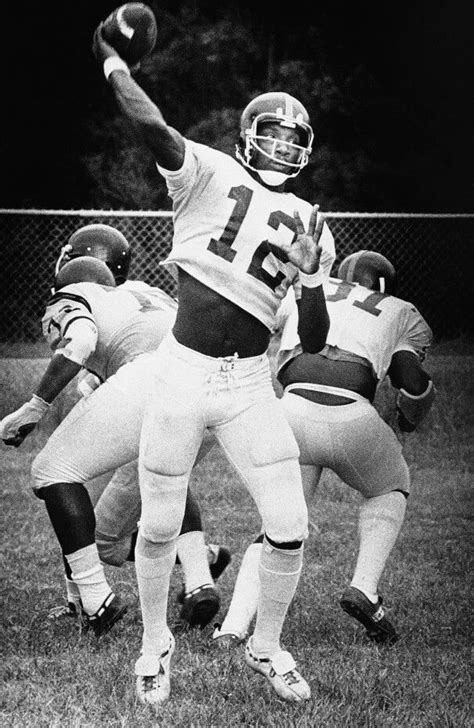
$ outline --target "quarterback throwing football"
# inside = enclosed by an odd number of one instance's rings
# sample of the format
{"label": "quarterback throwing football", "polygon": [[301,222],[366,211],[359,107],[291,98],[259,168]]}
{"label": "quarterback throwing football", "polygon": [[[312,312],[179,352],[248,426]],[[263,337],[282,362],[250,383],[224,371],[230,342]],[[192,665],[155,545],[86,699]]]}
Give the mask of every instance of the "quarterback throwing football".
{"label": "quarterback throwing football", "polygon": [[311,690],[297,669],[293,657],[279,645],[282,626],[299,580],[307,527],[307,514],[298,462],[298,447],[272,386],[267,349],[277,309],[289,287],[294,286],[299,310],[299,335],[310,351],[316,352],[324,346],[329,323],[321,284],[335,257],[333,238],[318,208],[284,191],[285,180],[298,174],[307,163],[314,136],[305,107],[285,92],[262,94],[248,104],[241,118],[241,141],[235,158],[187,139],[167,124],[160,110],[131,77],[128,66],[104,40],[100,25],[94,36],[93,51],[123,113],[152,152],[174,204],[174,236],[172,250],[164,264],[173,264],[178,270],[178,311],[171,335],[166,337],[155,356],[155,391],[143,420],[139,459],[142,512],[135,559],[144,628],[141,654],[135,667],[138,698],[155,707],[167,699],[170,692],[170,663],[175,643],[166,621],[169,580],[175,557],[175,544],[183,515],[190,472],[206,429],[213,433],[245,483],[259,510],[266,531],[260,566],[261,589],[255,630],[246,647],[245,660],[250,667],[263,674],[280,697],[291,702],[309,699]]}

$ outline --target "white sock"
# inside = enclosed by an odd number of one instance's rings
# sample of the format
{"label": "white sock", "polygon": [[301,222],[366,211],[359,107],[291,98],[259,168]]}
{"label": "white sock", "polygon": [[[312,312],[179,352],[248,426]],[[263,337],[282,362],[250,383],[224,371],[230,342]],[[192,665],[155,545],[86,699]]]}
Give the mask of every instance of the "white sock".
{"label": "white sock", "polygon": [[253,543],[246,549],[236,580],[230,605],[221,627],[221,631],[235,632],[243,637],[249,630],[250,624],[257,611],[260,587],[259,566],[262,549],[262,543]]}
{"label": "white sock", "polygon": [[176,555],[176,546],[175,541],[157,544],[146,541],[139,532],[135,554],[135,565],[143,624],[142,655],[159,656],[169,644],[169,630],[167,626],[167,612],[169,585],[171,573],[175,563]]}
{"label": "white sock", "polygon": [[213,580],[209,568],[208,549],[205,543],[203,531],[193,531],[180,535],[177,540],[177,552],[183,571],[185,588],[185,592],[193,591],[196,588],[205,584],[213,584]]}
{"label": "white sock", "polygon": [[81,604],[80,592],[78,587],[74,581],[65,576],[66,594],[67,602],[72,604],[76,607],[76,611],[79,611]]}
{"label": "white sock", "polygon": [[94,614],[100,607],[104,601],[111,592],[111,589],[105,577],[103,566],[100,561],[96,544],[94,543],[65,556],[72,573],[72,578],[78,588],[83,608],[88,615]]}
{"label": "white sock", "polygon": [[359,510],[359,551],[355,571],[350,585],[362,591],[375,604],[378,600],[378,585],[388,558],[396,541],[403,523],[406,509],[406,498],[400,491],[395,491],[364,500]]}
{"label": "white sock", "polygon": [[256,623],[252,641],[256,654],[263,657],[270,657],[280,650],[280,635],[287,612],[296,590],[301,573],[303,554],[303,546],[297,549],[277,549],[272,546],[264,539],[259,568],[260,588]]}

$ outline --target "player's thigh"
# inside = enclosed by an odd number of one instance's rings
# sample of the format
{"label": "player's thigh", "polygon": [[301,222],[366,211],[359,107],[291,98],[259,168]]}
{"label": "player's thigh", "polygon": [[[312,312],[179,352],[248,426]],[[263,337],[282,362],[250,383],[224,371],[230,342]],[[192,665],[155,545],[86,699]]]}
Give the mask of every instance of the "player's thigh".
{"label": "player's thigh", "polygon": [[224,424],[213,429],[226,455],[242,478],[257,506],[266,532],[272,539],[278,542],[301,540],[307,536],[307,511],[304,497],[298,460],[299,451],[295,439],[282,410],[280,401],[272,396],[256,402]]}
{"label": "player's thigh", "polygon": [[[327,423],[329,414],[333,408],[325,407],[314,403],[301,396],[289,392],[283,395],[281,402],[285,415],[295,437],[300,453],[299,457],[301,466],[313,466],[319,468],[332,466],[332,445]],[[312,490],[308,488],[308,496]]]}
{"label": "player's thigh", "polygon": [[121,377],[112,377],[89,396],[80,400],[50,437],[46,445],[36,458],[33,466],[34,488],[42,487],[53,482],[85,482],[137,458],[144,403],[143,387],[135,379],[127,384]]}
{"label": "player's thigh", "polygon": [[409,491],[409,473],[407,464],[402,453],[402,447],[395,434],[374,409],[370,407],[364,416],[332,425],[331,429],[334,453],[334,470],[343,481],[366,497],[372,497],[396,490]]}

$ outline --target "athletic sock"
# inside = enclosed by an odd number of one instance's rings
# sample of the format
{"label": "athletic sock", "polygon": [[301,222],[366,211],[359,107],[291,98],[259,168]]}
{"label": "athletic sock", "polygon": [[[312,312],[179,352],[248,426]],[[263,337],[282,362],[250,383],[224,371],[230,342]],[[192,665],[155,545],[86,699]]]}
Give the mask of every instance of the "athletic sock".
{"label": "athletic sock", "polygon": [[185,593],[190,592],[200,586],[207,584],[213,584],[213,580],[209,568],[208,549],[205,543],[203,531],[192,531],[180,535],[177,540],[177,553],[183,570],[185,589]]}
{"label": "athletic sock", "polygon": [[147,541],[139,532],[135,554],[135,565],[143,625],[142,654],[152,656],[160,655],[169,643],[169,630],[167,626],[167,611],[170,576],[175,563],[176,553],[175,541],[157,544]]}
{"label": "athletic sock", "polygon": [[396,541],[403,523],[406,509],[406,498],[400,491],[395,491],[367,499],[361,505],[359,513],[359,551],[355,571],[350,585],[361,591],[375,604],[378,600],[378,585],[388,558]]}
{"label": "athletic sock", "polygon": [[77,612],[79,612],[81,608],[81,601],[80,592],[78,587],[76,583],[71,579],[65,576],[66,593],[66,597],[68,604],[73,604]]}
{"label": "athletic sock", "polygon": [[106,579],[103,567],[100,561],[96,544],[95,543],[84,547],[70,554],[64,555],[71,569],[73,579],[79,591],[80,597],[84,611],[89,615],[93,615],[100,607],[107,597],[112,592]]}
{"label": "athletic sock", "polygon": [[257,611],[260,587],[259,566],[262,550],[262,543],[252,543],[245,552],[236,580],[230,605],[221,627],[221,632],[234,632],[239,634],[243,637],[249,630],[251,622]]}
{"label": "athletic sock", "polygon": [[269,544],[265,537],[263,544],[259,568],[260,588],[256,623],[252,641],[256,654],[262,657],[270,657],[280,650],[280,635],[287,612],[296,590],[301,573],[303,554],[303,546],[295,549],[279,549]]}

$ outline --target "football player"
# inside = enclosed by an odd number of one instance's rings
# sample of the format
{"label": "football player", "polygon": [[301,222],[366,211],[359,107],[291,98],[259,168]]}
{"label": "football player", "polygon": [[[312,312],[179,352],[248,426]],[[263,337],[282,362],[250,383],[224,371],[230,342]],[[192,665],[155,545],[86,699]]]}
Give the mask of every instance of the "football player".
{"label": "football player", "polygon": [[280,646],[281,629],[299,579],[307,527],[307,513],[299,470],[297,445],[272,386],[267,349],[277,309],[289,286],[295,286],[299,310],[299,333],[312,352],[324,346],[328,321],[321,283],[334,261],[334,240],[318,208],[284,190],[286,181],[300,173],[312,152],[313,133],[305,106],[283,91],[261,94],[250,102],[242,113],[237,159],[188,139],[167,124],[161,112],[131,76],[126,63],[103,38],[101,24],[94,35],[93,50],[121,110],[153,154],[158,170],[166,180],[174,211],[174,235],[172,251],[164,263],[178,268],[178,312],[172,332],[163,342],[155,358],[155,389],[144,419],[140,447],[140,482],[142,510],[135,560],[144,627],[141,655],[135,666],[138,700],[158,707],[170,693],[170,663],[175,643],[166,621],[169,582],[191,468],[206,429],[214,433],[244,481],[262,516],[265,532],[260,569],[261,590],[255,631],[246,646],[245,659],[251,668],[263,674],[280,697],[291,702],[309,699],[311,690],[296,667],[293,657]]}
{"label": "football player", "polygon": [[[125,607],[111,591],[105,578],[94,538],[96,521],[88,493],[83,484],[97,476],[136,460],[144,405],[148,391],[150,361],[145,354],[159,345],[176,317],[176,302],[158,289],[139,285],[139,291],[117,287],[111,271],[104,262],[90,256],[76,257],[61,267],[56,277],[55,293],[48,303],[43,321],[43,332],[55,353],[31,400],[0,422],[0,435],[6,444],[18,446],[46,412],[59,392],[85,367],[104,383],[89,396],[79,401],[53,434],[33,463],[34,492],[44,501],[72,578],[68,580],[68,601],[77,604],[98,636],[106,632],[125,611]],[[213,582],[230,560],[228,554],[213,549],[214,563],[210,573],[198,505],[189,492],[178,554],[184,572],[186,589],[180,616],[192,626],[204,626],[219,609],[219,598]],[[119,565],[130,555],[132,544],[131,533],[136,530],[140,507],[139,492],[131,477],[137,466],[127,465],[126,477],[117,473],[102,495],[97,506],[97,534],[102,560]],[[73,235],[77,239],[91,237],[91,225]],[[198,454],[201,459],[213,442],[206,441]],[[114,229],[110,227],[108,235],[113,237]]]}
{"label": "football player", "polygon": [[[288,295],[279,312],[281,339],[277,360],[278,378],[284,388],[282,403],[299,446],[305,494],[308,504],[312,499],[324,467],[331,469],[349,486],[360,493],[358,558],[350,585],[345,589],[340,604],[345,611],[364,625],[370,638],[379,643],[393,644],[398,638],[396,629],[386,615],[378,589],[379,581],[403,523],[410,484],[409,472],[398,437],[375,409],[373,402],[376,390],[387,374],[397,391],[398,424],[402,431],[412,432],[429,411],[434,399],[433,381],[422,365],[432,338],[431,329],[413,305],[395,296],[395,269],[387,259],[378,253],[362,250],[345,258],[338,269],[338,279],[332,278],[324,285],[330,325],[326,346],[320,353],[309,353],[297,333],[298,312],[294,300]],[[215,644],[226,647],[242,641],[255,614],[259,582],[256,563],[262,547],[260,536],[244,555],[230,606],[222,626],[217,626],[213,636]]]}

